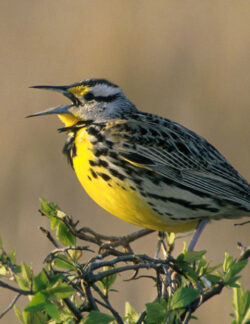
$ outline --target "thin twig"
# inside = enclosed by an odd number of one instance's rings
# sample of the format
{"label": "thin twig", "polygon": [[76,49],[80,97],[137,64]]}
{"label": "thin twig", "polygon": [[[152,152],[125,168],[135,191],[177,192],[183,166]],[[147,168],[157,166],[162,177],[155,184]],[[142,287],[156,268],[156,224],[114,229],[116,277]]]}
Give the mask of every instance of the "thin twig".
{"label": "thin twig", "polygon": [[187,312],[184,319],[183,324],[188,324],[188,323],[191,318],[192,314],[189,310],[189,312]]}
{"label": "thin twig", "polygon": [[[84,227],[78,230],[77,231],[73,225],[72,220],[68,217],[64,217],[66,218],[61,219],[68,227],[72,234],[74,234],[77,238],[97,244],[98,246],[102,246],[105,243],[109,243],[111,247],[123,246],[127,246],[130,243],[146,235],[150,234],[154,232],[153,230],[145,229],[139,230],[135,232],[133,232],[125,236],[118,237],[116,236],[109,236],[98,233],[87,227]],[[86,234],[86,233],[91,234],[91,236]]]}
{"label": "thin twig", "polygon": [[18,293],[22,295],[34,295],[34,292],[31,290],[25,290],[17,288],[7,284],[1,280],[0,281],[0,287],[6,288],[10,290]]}
{"label": "thin twig", "polygon": [[137,322],[135,323],[138,324],[142,324],[146,316],[146,311],[142,312]]}
{"label": "thin twig", "polygon": [[163,265],[168,264],[170,265],[170,262],[174,260],[170,259],[172,260],[164,260],[152,258],[148,256],[143,254],[135,255],[129,255],[125,254],[123,255],[118,257],[114,259],[105,261],[100,261],[96,262],[93,264],[91,264],[90,268],[92,271],[100,268],[106,266],[112,266],[120,262],[131,262],[138,263],[143,261],[144,262],[148,264],[159,264]]}
{"label": "thin twig", "polygon": [[118,312],[112,307],[108,299],[96,285],[97,284],[93,284],[93,287],[94,289],[104,301],[108,308],[115,318],[118,324],[124,324],[124,323]]}
{"label": "thin twig", "polygon": [[78,321],[80,321],[83,317],[81,313],[74,303],[68,298],[65,298],[63,299],[69,310],[74,314]]}
{"label": "thin twig", "polygon": [[147,275],[143,275],[137,276],[137,272],[136,274],[132,276],[132,277],[128,279],[125,279],[122,281],[127,282],[134,280],[145,279],[150,279],[154,281],[155,282],[156,282],[156,278],[153,276]]}
{"label": "thin twig", "polygon": [[131,233],[125,236],[120,236],[122,237],[116,236],[109,236],[98,233],[87,227],[84,227],[79,230],[78,229],[78,233],[89,233],[93,235],[93,237],[97,238],[99,242],[104,241],[115,242],[123,240],[131,242],[135,240],[151,233],[155,231],[147,229],[145,229],[139,230]]}
{"label": "thin twig", "polygon": [[7,308],[0,314],[0,319],[3,318],[5,314],[11,310],[16,303],[19,298],[21,295],[22,294],[18,293]]}
{"label": "thin twig", "polygon": [[49,240],[56,248],[60,248],[60,246],[53,237],[50,232],[41,226],[40,229],[42,232],[43,233],[44,233]]}
{"label": "thin twig", "polygon": [[91,289],[89,285],[86,285],[85,288],[87,297],[91,306],[92,310],[94,310],[99,311],[99,310],[98,306],[97,306],[94,298],[92,294]]}
{"label": "thin twig", "polygon": [[240,242],[237,242],[238,247],[241,249],[242,253],[239,259],[239,261],[247,259],[250,257],[250,246],[247,247],[243,246],[244,245]]}
{"label": "thin twig", "polygon": [[[60,258],[56,255],[58,254],[62,254],[67,253],[68,256],[74,261],[68,252],[71,251],[82,251],[95,252],[92,250],[88,248],[90,247],[86,246],[80,246],[76,247],[72,247],[58,248],[49,253],[46,257],[44,261],[44,263],[51,262],[51,260],[54,260],[54,258]],[[63,261],[66,262],[66,260]]]}
{"label": "thin twig", "polygon": [[95,302],[99,304],[103,307],[109,310],[111,309],[104,303],[96,298],[95,297]]}
{"label": "thin twig", "polygon": [[242,226],[247,224],[250,223],[249,219],[248,221],[247,221],[240,223],[235,223],[234,226]]}

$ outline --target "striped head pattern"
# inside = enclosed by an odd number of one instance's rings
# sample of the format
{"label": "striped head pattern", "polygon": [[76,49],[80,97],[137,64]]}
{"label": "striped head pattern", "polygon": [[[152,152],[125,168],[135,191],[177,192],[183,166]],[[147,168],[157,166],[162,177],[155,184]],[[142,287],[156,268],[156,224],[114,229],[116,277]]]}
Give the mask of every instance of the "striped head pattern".
{"label": "striped head pattern", "polygon": [[91,120],[95,122],[104,122],[109,120],[122,118],[136,111],[136,107],[127,98],[118,86],[104,79],[90,79],[69,85],[59,86],[46,86],[48,85],[34,86],[34,88],[50,90],[60,92],[69,99],[73,103],[70,105],[55,107],[29,116],[37,116],[51,114],[57,114],[67,127],[71,126],[80,121]]}

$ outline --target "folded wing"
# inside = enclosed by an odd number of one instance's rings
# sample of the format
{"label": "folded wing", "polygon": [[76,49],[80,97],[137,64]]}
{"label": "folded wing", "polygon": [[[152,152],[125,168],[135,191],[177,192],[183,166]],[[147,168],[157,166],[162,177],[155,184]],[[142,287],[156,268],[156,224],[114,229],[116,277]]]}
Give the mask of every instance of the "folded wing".
{"label": "folded wing", "polygon": [[140,121],[136,120],[123,120],[113,123],[112,122],[106,126],[106,130],[107,134],[114,143],[116,151],[128,162],[139,168],[145,168],[183,185],[213,196],[242,205],[246,210],[250,210],[250,192],[248,183],[227,161],[216,149],[203,138],[176,123],[170,122],[166,119],[161,118],[157,121],[147,121],[147,114],[144,121],[140,115]]}

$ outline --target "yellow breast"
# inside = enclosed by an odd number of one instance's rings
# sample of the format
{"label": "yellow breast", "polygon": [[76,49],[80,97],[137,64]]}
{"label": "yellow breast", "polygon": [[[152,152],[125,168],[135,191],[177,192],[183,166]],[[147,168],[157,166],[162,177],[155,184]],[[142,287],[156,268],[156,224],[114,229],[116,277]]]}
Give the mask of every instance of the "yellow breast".
{"label": "yellow breast", "polygon": [[113,176],[110,172],[108,166],[91,165],[91,161],[95,160],[95,156],[93,152],[93,147],[86,129],[82,128],[77,133],[75,138],[76,152],[76,156],[73,157],[73,165],[78,178],[81,184],[92,199],[98,204],[110,213],[128,222],[141,227],[144,227],[159,231],[166,231],[183,232],[191,230],[196,227],[197,221],[181,224],[168,223],[166,219],[154,212],[137,190],[131,185],[131,181],[128,179],[121,180]]}

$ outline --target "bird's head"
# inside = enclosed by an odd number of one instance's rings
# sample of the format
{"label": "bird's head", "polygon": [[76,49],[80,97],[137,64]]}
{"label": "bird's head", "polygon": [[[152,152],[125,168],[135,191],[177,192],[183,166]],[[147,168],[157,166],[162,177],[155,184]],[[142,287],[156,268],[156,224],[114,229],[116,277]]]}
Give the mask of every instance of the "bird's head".
{"label": "bird's head", "polygon": [[34,86],[31,88],[50,90],[60,92],[70,100],[71,104],[48,109],[28,116],[26,117],[32,117],[53,114],[57,114],[59,118],[63,121],[66,127],[74,126],[78,122],[91,120],[97,122],[101,122],[116,119],[123,118],[136,111],[135,107],[126,97],[118,86],[104,79],[89,79],[81,82],[63,86],[50,86],[46,85]]}

